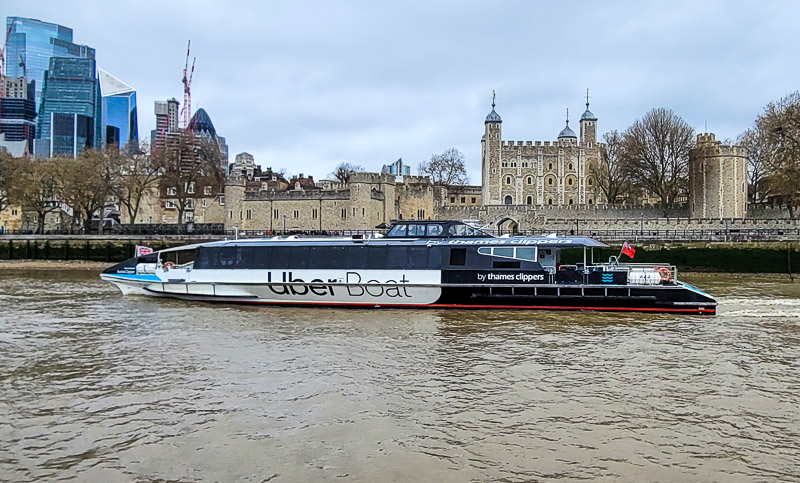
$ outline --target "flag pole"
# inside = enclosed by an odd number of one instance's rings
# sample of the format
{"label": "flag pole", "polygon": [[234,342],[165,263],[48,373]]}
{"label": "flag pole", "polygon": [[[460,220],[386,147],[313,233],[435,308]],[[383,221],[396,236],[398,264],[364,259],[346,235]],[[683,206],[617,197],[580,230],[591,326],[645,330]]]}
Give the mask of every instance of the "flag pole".
{"label": "flag pole", "polygon": [[621,246],[621,249],[619,253],[617,259],[618,264],[620,259],[623,253],[624,248],[627,243],[627,239],[626,242],[625,240]]}

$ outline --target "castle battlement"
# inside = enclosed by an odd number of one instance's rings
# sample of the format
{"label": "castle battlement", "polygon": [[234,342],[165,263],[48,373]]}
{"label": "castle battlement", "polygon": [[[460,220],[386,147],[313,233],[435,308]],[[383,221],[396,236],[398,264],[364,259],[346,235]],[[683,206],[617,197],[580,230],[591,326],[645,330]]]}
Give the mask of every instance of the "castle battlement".
{"label": "castle battlement", "polygon": [[395,184],[395,176],[390,174],[384,173],[360,172],[353,172],[350,176],[350,183],[380,183]]}

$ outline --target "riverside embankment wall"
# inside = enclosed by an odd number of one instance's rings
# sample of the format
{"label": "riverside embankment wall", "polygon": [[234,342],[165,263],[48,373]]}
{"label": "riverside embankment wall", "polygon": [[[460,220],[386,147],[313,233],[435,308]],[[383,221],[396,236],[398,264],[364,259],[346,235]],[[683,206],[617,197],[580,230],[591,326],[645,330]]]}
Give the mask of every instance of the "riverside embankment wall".
{"label": "riverside embankment wall", "polygon": [[[634,245],[636,249],[635,262],[673,264],[681,270],[756,273],[792,273],[800,271],[800,243],[796,242],[652,242]],[[135,245],[145,245],[157,250],[190,244],[223,239],[225,237],[203,236],[185,236],[136,238],[94,236],[84,237],[45,237],[29,235],[10,238],[0,238],[0,260],[86,260],[113,263],[132,257]],[[608,243],[612,248],[594,250],[594,261],[606,261],[610,256],[619,254],[620,248],[619,244]],[[561,262],[568,264],[582,262],[583,250],[567,250]]]}

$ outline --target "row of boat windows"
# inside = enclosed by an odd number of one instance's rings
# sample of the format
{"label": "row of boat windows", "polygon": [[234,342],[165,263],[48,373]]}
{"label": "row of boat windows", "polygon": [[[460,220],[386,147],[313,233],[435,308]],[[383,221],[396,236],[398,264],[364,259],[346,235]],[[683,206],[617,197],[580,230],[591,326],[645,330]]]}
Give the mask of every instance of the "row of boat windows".
{"label": "row of boat windows", "polygon": [[237,246],[232,247],[198,247],[194,265],[194,269],[381,269],[401,269],[410,270],[441,269],[443,263],[441,251],[422,246],[418,247],[392,246],[290,246]]}
{"label": "row of boat windows", "polygon": [[488,236],[482,230],[463,224],[450,225],[445,232],[444,225],[427,223],[428,224],[402,224],[394,226],[386,236],[391,237],[439,237],[445,234],[450,236],[463,237],[481,237]]}

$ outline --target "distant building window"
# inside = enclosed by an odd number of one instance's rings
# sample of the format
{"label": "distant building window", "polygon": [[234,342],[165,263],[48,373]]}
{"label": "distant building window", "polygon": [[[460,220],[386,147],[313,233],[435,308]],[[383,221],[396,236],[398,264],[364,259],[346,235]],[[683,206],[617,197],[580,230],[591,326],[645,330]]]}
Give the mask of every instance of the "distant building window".
{"label": "distant building window", "polygon": [[252,210],[248,209],[246,212],[246,217],[248,220],[252,219]]}
{"label": "distant building window", "polygon": [[176,208],[176,204],[175,200],[166,200],[165,204],[165,208],[168,209],[174,209]]}
{"label": "distant building window", "polygon": [[573,185],[573,180],[572,178],[568,178],[567,183],[570,187],[571,186]]}
{"label": "distant building window", "polygon": [[532,196],[527,196],[526,200],[526,204],[528,205],[532,205]]}
{"label": "distant building window", "polygon": [[186,205],[185,205],[187,210],[194,210],[195,206],[195,200],[191,198],[190,198],[186,200]]}
{"label": "distant building window", "polygon": [[548,163],[548,170],[552,170],[553,168],[553,163],[551,162],[552,163]]}
{"label": "distant building window", "polygon": [[211,195],[212,191],[212,187],[210,186],[205,186],[204,189],[204,195],[209,196]]}
{"label": "distant building window", "polygon": [[297,219],[298,217],[299,219],[299,210],[294,210],[293,213],[293,218]]}
{"label": "distant building window", "polygon": [[513,200],[512,196],[508,195],[506,195],[504,200],[504,204],[508,206],[508,205],[512,205],[513,201]]}
{"label": "distant building window", "polygon": [[362,207],[362,217],[365,216],[365,208]]}
{"label": "distant building window", "polygon": [[510,185],[512,184],[512,180],[511,176],[507,176],[505,179],[505,183],[506,185]]}
{"label": "distant building window", "polygon": [[474,204],[476,203],[476,197],[471,197],[471,203]]}
{"label": "distant building window", "polygon": [[553,203],[553,202],[552,198],[549,198],[548,201],[548,205],[552,205]]}
{"label": "distant building window", "polygon": [[573,164],[571,163],[569,163],[568,168],[569,170],[573,170]]}
{"label": "distant building window", "polygon": [[277,209],[275,209],[273,213],[274,218],[277,219],[279,218],[279,210]]}
{"label": "distant building window", "polygon": [[568,202],[569,205],[573,205],[574,203],[573,199],[569,199]]}
{"label": "distant building window", "polygon": [[456,199],[456,197],[455,196],[451,196],[450,198],[450,202],[453,203],[455,203]]}
{"label": "distant building window", "polygon": [[342,208],[341,211],[341,217],[342,219],[346,219],[347,215],[347,210],[346,208]]}
{"label": "distant building window", "polygon": [[588,178],[587,182],[588,186],[593,186],[593,180],[592,178]]}
{"label": "distant building window", "polygon": [[553,185],[553,178],[551,177],[552,178],[548,178],[548,185]]}
{"label": "distant building window", "polygon": [[533,184],[533,178],[529,176],[529,177],[526,178],[526,184],[531,185]]}
{"label": "distant building window", "polygon": [[467,203],[466,202],[466,197],[461,197],[460,202],[463,204]]}
{"label": "distant building window", "polygon": [[219,204],[222,206],[226,205],[225,204],[225,196],[223,195],[222,194],[219,198]]}
{"label": "distant building window", "polygon": [[593,204],[593,199],[589,199],[588,202],[589,205],[593,205],[594,203]]}
{"label": "distant building window", "polygon": [[177,194],[177,188],[173,187],[168,187],[167,190],[167,195],[169,196],[173,196]]}
{"label": "distant building window", "polygon": [[418,219],[424,219],[425,215],[425,211],[423,210],[419,210],[418,209],[417,214]]}
{"label": "distant building window", "polygon": [[203,198],[201,202],[201,204],[203,208],[207,208],[208,204],[208,200],[204,198]]}
{"label": "distant building window", "polygon": [[313,210],[312,208],[312,219],[316,219],[318,216],[318,209],[314,208]]}
{"label": "distant building window", "polygon": [[189,182],[186,187],[186,192],[189,194],[194,194],[195,192],[195,183],[193,182]]}

